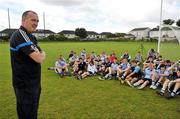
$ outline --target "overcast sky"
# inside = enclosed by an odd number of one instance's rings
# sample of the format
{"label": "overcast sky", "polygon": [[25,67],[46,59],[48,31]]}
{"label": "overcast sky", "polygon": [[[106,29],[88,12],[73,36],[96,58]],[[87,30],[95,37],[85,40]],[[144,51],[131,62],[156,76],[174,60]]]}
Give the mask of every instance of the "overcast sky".
{"label": "overcast sky", "polygon": [[[49,29],[55,32],[59,32],[62,30],[74,30],[78,27],[83,27],[87,29],[85,30],[91,31],[95,31],[99,33],[102,32],[107,32],[107,31],[115,33],[116,32],[128,32],[134,28],[141,27],[148,27],[152,28],[157,26],[159,23],[160,6],[161,0],[0,0],[0,31],[8,27],[8,14],[7,10],[9,7],[10,13],[10,18],[11,28],[19,28],[21,21],[21,17],[22,13],[26,10],[33,10],[37,12],[40,20],[38,28],[43,29],[43,12],[45,12],[45,16],[46,21],[45,23],[46,29]],[[180,19],[180,0],[163,0],[163,19],[171,18],[175,20]]]}

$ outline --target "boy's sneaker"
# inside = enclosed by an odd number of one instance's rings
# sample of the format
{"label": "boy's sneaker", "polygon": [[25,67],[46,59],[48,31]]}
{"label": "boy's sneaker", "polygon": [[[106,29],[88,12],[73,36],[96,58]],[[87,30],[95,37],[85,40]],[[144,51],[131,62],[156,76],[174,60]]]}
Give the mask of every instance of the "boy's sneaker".
{"label": "boy's sneaker", "polygon": [[156,85],[151,88],[153,89],[157,89],[157,86]]}
{"label": "boy's sneaker", "polygon": [[80,75],[77,75],[76,77],[79,81],[80,79]]}
{"label": "boy's sneaker", "polygon": [[129,86],[132,87],[134,86],[129,82],[131,81],[126,81]]}
{"label": "boy's sneaker", "polygon": [[138,83],[134,83],[133,86],[135,87],[139,85]]}
{"label": "boy's sneaker", "polygon": [[103,77],[98,77],[99,80],[105,80],[105,78]]}
{"label": "boy's sneaker", "polygon": [[179,95],[180,93],[180,91],[176,92],[176,95]]}
{"label": "boy's sneaker", "polygon": [[123,80],[125,80],[125,77],[123,76],[120,78]]}
{"label": "boy's sneaker", "polygon": [[110,80],[112,79],[112,75],[109,75],[107,79]]}
{"label": "boy's sneaker", "polygon": [[176,93],[175,92],[171,92],[171,94],[170,92],[168,96],[166,96],[167,99],[171,99],[175,97],[176,95]]}
{"label": "boy's sneaker", "polygon": [[82,76],[78,76],[78,80],[82,80]]}
{"label": "boy's sneaker", "polygon": [[160,91],[156,91],[156,95],[157,94],[161,96],[164,96],[164,93]]}
{"label": "boy's sneaker", "polygon": [[125,81],[121,79],[120,78],[120,83],[123,84],[124,84]]}
{"label": "boy's sneaker", "polygon": [[59,75],[62,79],[64,75],[64,73],[62,72],[60,72]]}
{"label": "boy's sneaker", "polygon": [[153,85],[152,86],[151,84],[150,89],[153,89]]}
{"label": "boy's sneaker", "polygon": [[140,90],[144,88],[141,86],[137,88]]}

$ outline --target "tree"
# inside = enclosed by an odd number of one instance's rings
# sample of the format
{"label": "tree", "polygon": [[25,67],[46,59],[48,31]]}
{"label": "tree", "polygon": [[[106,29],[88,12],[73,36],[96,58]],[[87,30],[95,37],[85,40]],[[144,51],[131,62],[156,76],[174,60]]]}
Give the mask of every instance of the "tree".
{"label": "tree", "polygon": [[180,27],[180,19],[176,21],[176,25],[179,27]]}
{"label": "tree", "polygon": [[55,35],[55,40],[60,41],[64,41],[68,39],[62,34],[57,34],[59,35]]}
{"label": "tree", "polygon": [[80,37],[81,38],[86,38],[88,36],[87,32],[85,28],[76,28],[75,31],[75,35]]}
{"label": "tree", "polygon": [[170,25],[172,25],[175,21],[171,19],[165,19],[164,21],[163,19],[163,24]]}
{"label": "tree", "polygon": [[115,38],[117,36],[114,34],[110,33],[105,36],[108,38]]}
{"label": "tree", "polygon": [[125,33],[116,33],[116,36],[119,37],[123,37],[127,34]]}
{"label": "tree", "polygon": [[50,41],[54,41],[55,40],[55,36],[54,35],[50,35],[47,37]]}

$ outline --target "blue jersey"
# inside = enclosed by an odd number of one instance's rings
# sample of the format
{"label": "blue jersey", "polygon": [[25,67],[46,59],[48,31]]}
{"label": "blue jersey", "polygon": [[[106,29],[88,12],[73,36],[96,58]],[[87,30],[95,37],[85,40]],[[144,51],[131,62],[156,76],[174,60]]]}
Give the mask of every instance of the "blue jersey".
{"label": "blue jersey", "polygon": [[138,73],[141,71],[140,67],[139,66],[135,66],[133,72]]}
{"label": "blue jersey", "polygon": [[139,77],[141,74],[141,70],[139,66],[134,66],[136,67],[131,67],[132,72],[136,72],[134,73],[137,74]]}
{"label": "blue jersey", "polygon": [[119,67],[120,67],[120,69],[124,70],[129,67],[130,67],[130,64],[129,63],[125,64],[127,63],[121,63]]}

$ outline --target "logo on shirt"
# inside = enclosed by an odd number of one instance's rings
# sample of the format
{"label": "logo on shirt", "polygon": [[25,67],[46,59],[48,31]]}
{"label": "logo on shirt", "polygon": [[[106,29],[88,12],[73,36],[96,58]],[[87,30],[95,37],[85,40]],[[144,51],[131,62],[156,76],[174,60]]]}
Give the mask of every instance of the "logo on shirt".
{"label": "logo on shirt", "polygon": [[31,50],[38,51],[39,52],[38,48],[36,46],[32,45],[31,46]]}

